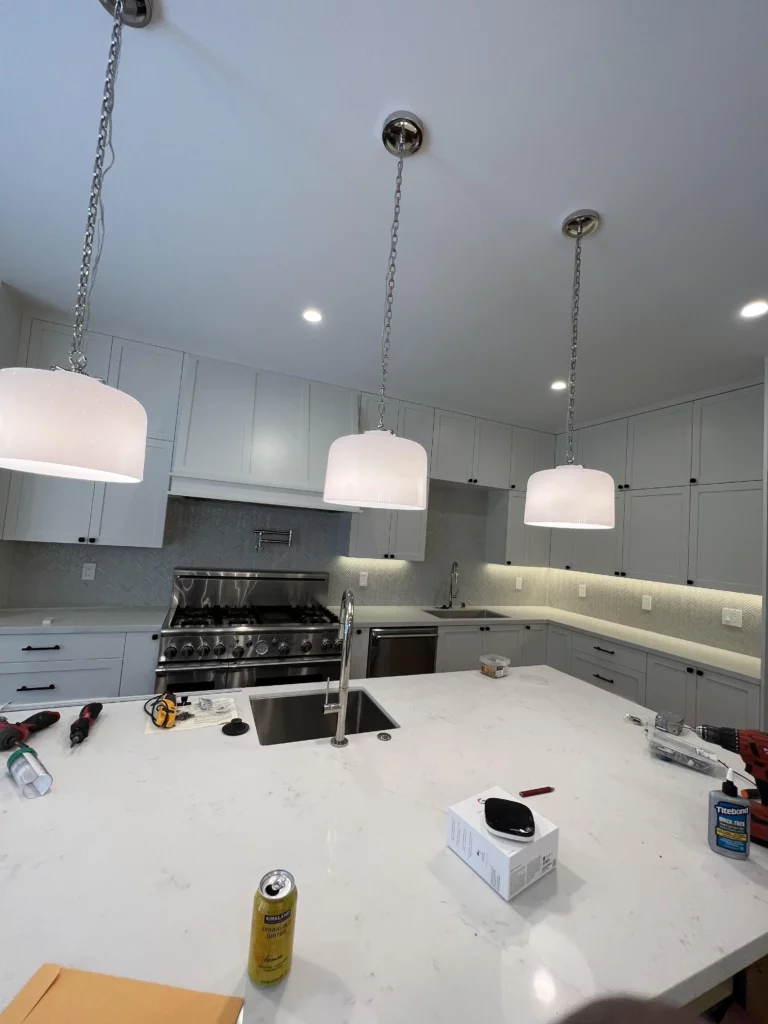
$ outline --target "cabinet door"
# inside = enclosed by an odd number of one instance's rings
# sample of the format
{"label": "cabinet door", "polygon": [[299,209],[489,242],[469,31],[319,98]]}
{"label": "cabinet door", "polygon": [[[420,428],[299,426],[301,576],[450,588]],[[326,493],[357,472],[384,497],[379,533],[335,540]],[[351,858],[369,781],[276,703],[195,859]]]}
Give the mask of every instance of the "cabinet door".
{"label": "cabinet door", "polygon": [[148,423],[147,431],[150,438],[173,442],[175,434],[183,356],[181,352],[118,338],[113,338],[108,383],[112,386],[136,398],[146,410]]}
{"label": "cabinet door", "polygon": [[383,509],[365,508],[359,513],[353,513],[351,517],[349,556],[367,558],[386,558],[390,553],[390,544],[392,520],[396,513]]}
{"label": "cabinet door", "polygon": [[249,448],[248,476],[251,482],[269,486],[299,488],[308,484],[309,468],[309,382],[290,376],[259,371],[256,375],[256,385],[252,426]]}
{"label": "cabinet door", "polygon": [[439,628],[436,665],[436,672],[464,671],[474,669],[479,669],[479,658],[483,648],[484,633],[478,626],[448,626]]}
{"label": "cabinet door", "polygon": [[50,662],[33,665],[10,663],[0,665],[0,705],[10,701],[17,704],[43,702],[49,706],[65,700],[86,700],[118,696],[122,667],[122,659],[95,659],[82,661]]}
{"label": "cabinet door", "polygon": [[522,633],[522,662],[523,666],[542,665],[547,662],[547,626],[543,624],[530,624],[524,626]]}
{"label": "cabinet door", "polygon": [[746,729],[753,729],[759,727],[759,683],[751,684],[727,675],[710,670],[697,669],[696,674],[696,725],[706,724]]}
{"label": "cabinet door", "polygon": [[399,436],[419,443],[426,451],[429,463],[431,464],[434,432],[435,410],[429,407],[407,402],[400,402],[397,420],[397,432]]}
{"label": "cabinet door", "polygon": [[686,723],[692,726],[696,724],[696,677],[694,668],[679,661],[655,656],[648,654],[647,661],[646,692],[645,706],[656,712],[669,711],[681,715]]}
{"label": "cabinet door", "polygon": [[762,540],[763,518],[762,483],[722,484],[696,485],[691,487],[689,554],[689,576],[697,586],[758,594],[762,593]]}
{"label": "cabinet door", "polygon": [[546,567],[549,563],[550,529],[533,526],[528,526],[524,524],[525,494],[521,492],[507,493],[507,511],[505,561],[507,565],[533,566]]}
{"label": "cabinet door", "polygon": [[691,477],[701,484],[762,480],[763,470],[763,423],[764,385],[756,386],[709,397],[693,402],[693,451]]}
{"label": "cabinet door", "polygon": [[549,563],[550,567],[562,569],[572,569],[574,565],[574,557],[577,534],[582,531],[565,528],[554,528],[549,531],[550,535],[550,554]]}
{"label": "cabinet door", "polygon": [[534,471],[538,472],[547,469],[553,468],[555,464],[555,435],[543,432],[536,432]]}
{"label": "cabinet door", "polygon": [[309,396],[309,461],[307,487],[311,490],[320,492],[324,490],[329,448],[337,438],[358,432],[360,394],[357,392],[336,386],[312,382],[308,384]]}
{"label": "cabinet door", "polygon": [[[26,473],[13,472],[11,476],[3,535],[3,539],[8,540],[62,543],[87,543],[95,486],[92,482]],[[136,484],[121,484],[112,486],[132,488],[142,486]]]}
{"label": "cabinet door", "polygon": [[218,480],[247,482],[246,468],[252,435],[256,371],[239,365],[185,354],[184,358],[176,443],[174,451],[173,474]]}
{"label": "cabinet door", "polygon": [[[422,511],[396,511],[392,513],[391,553],[396,558],[414,561],[424,561],[425,557],[428,513],[426,509]],[[407,402],[399,402],[398,435],[421,444],[427,453],[429,466],[431,462],[435,411],[431,408]]]}
{"label": "cabinet door", "polygon": [[472,417],[437,409],[435,413],[432,476],[437,479],[464,483],[469,482],[474,478],[473,473],[475,422]]}
{"label": "cabinet door", "polygon": [[510,471],[512,444],[512,427],[506,424],[482,419],[475,419],[475,441],[473,471],[473,476],[477,483],[484,486],[506,490],[510,487]]}
{"label": "cabinet door", "polygon": [[579,448],[578,461],[583,467],[604,471],[612,477],[616,486],[626,483],[627,449],[627,419],[620,419],[581,429],[579,433]]}
{"label": "cabinet door", "polygon": [[512,449],[510,486],[514,489],[525,491],[529,477],[536,471],[536,444],[537,432],[531,429],[514,426],[512,434]]}
{"label": "cabinet door", "polygon": [[483,653],[499,655],[510,658],[510,667],[517,667],[523,664],[523,627],[498,624],[485,627],[481,627],[482,647]]}
{"label": "cabinet door", "polygon": [[[30,367],[49,369],[54,365],[69,368],[69,354],[72,337],[72,327],[39,320],[32,321],[26,365]],[[109,336],[88,332],[86,353],[87,357],[87,373],[92,376],[107,380],[109,372],[112,340]]]}
{"label": "cabinet door", "polygon": [[597,686],[606,691],[641,705],[645,704],[645,674],[626,668],[619,668],[614,665],[607,665],[595,658],[574,650],[571,659],[571,675]]}
{"label": "cabinet door", "polygon": [[126,636],[119,693],[121,697],[146,695],[154,693],[155,685],[155,670],[157,666],[159,643],[159,633],[128,632]]}
{"label": "cabinet door", "polygon": [[88,542],[114,546],[162,547],[163,543],[173,445],[169,442],[148,440],[143,481],[138,484],[96,484],[90,522]]}
{"label": "cabinet door", "polygon": [[690,483],[691,473],[692,429],[692,403],[686,403],[629,418],[628,449],[628,481],[632,489],[668,487]]}
{"label": "cabinet door", "polygon": [[648,580],[683,584],[687,582],[690,485],[684,487],[629,491],[624,493],[624,531],[623,570],[631,577]]}
{"label": "cabinet door", "polygon": [[547,628],[547,649],[546,664],[569,675],[571,670],[572,636],[570,631],[562,627],[550,623]]}
{"label": "cabinet door", "polygon": [[574,534],[571,567],[579,571],[608,575],[620,575],[622,570],[624,498],[623,492],[615,495],[615,527],[611,530],[598,530],[590,529],[569,531],[561,529],[552,530],[552,535],[567,532]]}

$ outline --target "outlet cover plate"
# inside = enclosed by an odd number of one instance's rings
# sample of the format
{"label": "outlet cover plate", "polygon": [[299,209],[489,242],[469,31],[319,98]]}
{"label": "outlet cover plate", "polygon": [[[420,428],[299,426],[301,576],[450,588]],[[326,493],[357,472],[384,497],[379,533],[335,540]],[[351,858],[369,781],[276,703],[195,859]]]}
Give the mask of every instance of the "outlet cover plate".
{"label": "outlet cover plate", "polygon": [[522,590],[523,584],[523,579],[519,577],[515,577],[515,589],[518,590]]}
{"label": "outlet cover plate", "polygon": [[83,563],[82,568],[81,579],[84,581],[91,581],[95,580],[96,568],[96,563]]}
{"label": "outlet cover plate", "polygon": [[359,574],[359,585],[362,587],[368,587],[368,571],[361,571]]}
{"label": "outlet cover plate", "polygon": [[587,593],[587,589],[586,584],[578,584],[578,594],[579,598],[585,598]]}
{"label": "outlet cover plate", "polygon": [[730,626],[740,628],[742,627],[742,609],[728,608],[727,607],[722,609],[722,624]]}
{"label": "outlet cover plate", "polygon": [[642,610],[648,611],[652,610],[652,595],[642,595]]}

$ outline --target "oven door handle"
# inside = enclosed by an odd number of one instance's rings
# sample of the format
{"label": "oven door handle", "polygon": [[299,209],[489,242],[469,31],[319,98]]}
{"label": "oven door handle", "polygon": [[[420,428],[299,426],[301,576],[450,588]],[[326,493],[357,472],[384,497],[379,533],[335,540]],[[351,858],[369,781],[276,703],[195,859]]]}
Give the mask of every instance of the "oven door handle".
{"label": "oven door handle", "polygon": [[286,658],[266,659],[235,659],[226,661],[208,662],[200,662],[182,665],[161,663],[155,670],[156,674],[186,674],[196,671],[205,670],[238,671],[246,668],[288,666],[331,665],[340,664],[341,656],[323,656],[325,657],[293,659]]}

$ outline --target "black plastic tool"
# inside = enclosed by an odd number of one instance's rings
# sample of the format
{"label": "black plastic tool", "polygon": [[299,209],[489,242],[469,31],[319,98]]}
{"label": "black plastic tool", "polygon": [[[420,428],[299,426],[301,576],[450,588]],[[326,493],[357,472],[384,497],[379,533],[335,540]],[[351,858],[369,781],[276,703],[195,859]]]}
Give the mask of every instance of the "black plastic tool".
{"label": "black plastic tool", "polygon": [[236,736],[244,734],[249,730],[250,726],[240,718],[234,718],[228,723],[222,726],[222,731],[225,735],[232,736]]}

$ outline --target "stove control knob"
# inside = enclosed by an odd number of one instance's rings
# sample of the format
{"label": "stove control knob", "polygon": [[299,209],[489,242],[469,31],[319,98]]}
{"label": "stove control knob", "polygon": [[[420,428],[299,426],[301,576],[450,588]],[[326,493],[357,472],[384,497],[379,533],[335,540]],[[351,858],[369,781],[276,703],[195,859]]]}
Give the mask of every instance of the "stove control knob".
{"label": "stove control knob", "polygon": [[197,653],[199,657],[203,658],[207,657],[210,653],[210,646],[206,643],[202,643],[198,648]]}
{"label": "stove control knob", "polygon": [[181,649],[181,653],[182,657],[189,658],[194,654],[194,649],[192,645],[188,643],[183,645]]}
{"label": "stove control knob", "polygon": [[281,642],[278,647],[278,655],[286,655],[290,653],[289,645],[285,642]]}
{"label": "stove control knob", "polygon": [[177,649],[175,645],[171,644],[165,648],[164,652],[164,656],[169,659],[174,658],[177,653]]}
{"label": "stove control knob", "polygon": [[312,647],[312,643],[310,639],[306,639],[301,642],[300,649],[302,653],[307,653],[311,651]]}
{"label": "stove control knob", "polygon": [[267,654],[269,650],[269,646],[264,640],[257,642],[254,649],[256,654],[260,656]]}
{"label": "stove control knob", "polygon": [[334,648],[339,650],[342,646],[342,640],[340,639],[336,639],[334,643]]}
{"label": "stove control knob", "polygon": [[226,653],[226,649],[224,645],[218,642],[214,647],[213,652],[216,657],[221,657]]}
{"label": "stove control knob", "polygon": [[328,638],[324,638],[321,644],[321,649],[324,651],[328,651],[332,646],[332,641]]}
{"label": "stove control knob", "polygon": [[244,653],[244,648],[239,644],[234,646],[231,653],[233,658],[241,658]]}

